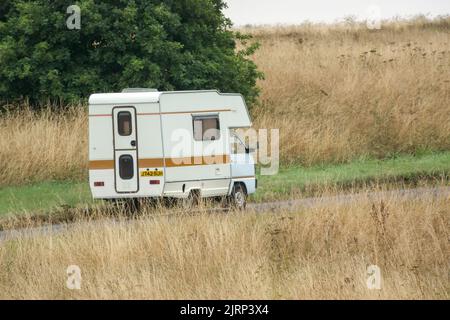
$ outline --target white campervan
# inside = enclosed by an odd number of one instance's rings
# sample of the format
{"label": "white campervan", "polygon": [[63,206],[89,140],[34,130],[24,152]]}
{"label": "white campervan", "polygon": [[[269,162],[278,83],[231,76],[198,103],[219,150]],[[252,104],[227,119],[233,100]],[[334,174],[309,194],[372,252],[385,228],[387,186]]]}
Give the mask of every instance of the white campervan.
{"label": "white campervan", "polygon": [[194,91],[164,92],[148,89],[128,89],[120,93],[92,94],[89,100],[89,177],[92,194],[95,199],[177,198],[185,199],[216,197],[228,197],[233,205],[239,208],[245,208],[247,195],[256,192],[255,162],[248,147],[237,133],[236,129],[250,128],[252,124],[244,99],[240,94],[223,94],[216,91]]}

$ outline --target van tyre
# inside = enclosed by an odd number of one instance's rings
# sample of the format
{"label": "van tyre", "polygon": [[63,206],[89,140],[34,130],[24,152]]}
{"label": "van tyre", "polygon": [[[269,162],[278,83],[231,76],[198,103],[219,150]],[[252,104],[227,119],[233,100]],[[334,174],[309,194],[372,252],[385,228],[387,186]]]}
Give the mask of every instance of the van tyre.
{"label": "van tyre", "polygon": [[246,208],[247,200],[248,195],[247,194],[246,188],[241,184],[235,184],[229,199],[230,206],[232,209],[239,210],[243,210]]}

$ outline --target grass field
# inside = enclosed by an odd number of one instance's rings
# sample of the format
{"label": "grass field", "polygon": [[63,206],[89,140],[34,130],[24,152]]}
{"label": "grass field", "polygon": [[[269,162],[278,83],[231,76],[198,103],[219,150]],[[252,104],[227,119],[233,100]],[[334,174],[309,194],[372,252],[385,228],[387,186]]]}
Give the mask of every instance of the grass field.
{"label": "grass field", "polygon": [[328,165],[316,166],[304,168],[296,166],[281,169],[279,174],[274,176],[261,176],[258,193],[252,198],[257,201],[263,201],[296,198],[313,195],[316,192],[331,187],[336,187],[340,189],[348,187],[357,187],[369,183],[375,183],[388,184],[391,182],[406,182],[410,181],[430,178],[437,181],[450,173],[450,152],[439,153],[417,156],[400,156],[395,158],[382,160],[362,160],[340,165]]}
{"label": "grass field", "polygon": [[[91,223],[85,218],[76,223],[69,231],[61,234],[24,237],[0,243],[0,299],[253,299],[450,299],[448,276],[450,256],[448,245],[450,225],[450,207],[447,199],[404,200],[390,196],[375,202],[366,197],[352,204],[333,204],[291,213],[284,212],[272,213],[216,215],[207,214],[160,217],[145,213],[134,220],[112,221],[107,219]],[[68,265],[77,265],[81,270],[81,290],[69,290],[66,286]],[[369,290],[366,284],[369,265],[378,265],[381,271],[381,290]]]}
{"label": "grass field", "polygon": [[62,181],[48,181],[46,182],[41,182],[29,185],[9,187],[0,189],[0,216],[13,213],[17,214],[24,213],[32,215],[45,212],[49,212],[60,206],[75,206],[81,204],[88,204],[92,202],[88,182]]}
{"label": "grass field", "polygon": [[[342,165],[317,166],[304,168],[297,166],[282,168],[276,176],[258,176],[259,191],[251,197],[251,201],[267,201],[287,199],[309,196],[328,188],[336,187],[340,190],[346,187],[355,187],[369,183],[407,182],[411,180],[432,179],[439,181],[450,174],[450,152],[430,154],[419,156],[405,156],[384,160],[362,160]],[[0,216],[10,213],[20,214],[21,213],[34,214],[52,211],[59,206],[69,206],[74,207],[81,204],[92,204],[88,183],[84,181],[47,181],[21,186],[4,187],[0,189]]]}
{"label": "grass field", "polygon": [[[265,80],[260,82],[261,98],[251,111],[256,128],[280,128],[280,153],[282,165],[315,166],[329,164],[345,164],[361,158],[387,158],[401,154],[419,154],[425,152],[450,150],[450,74],[447,69],[450,62],[450,17],[434,21],[416,20],[383,24],[382,30],[367,30],[364,25],[340,26],[302,26],[278,28],[254,28],[240,30],[254,35],[262,46],[253,58],[265,75]],[[8,186],[53,179],[80,180],[87,178],[87,125],[87,106],[79,105],[58,113],[48,109],[38,113],[31,112],[26,106],[8,106],[9,112],[0,116],[0,186]]]}
{"label": "grass field", "polygon": [[264,81],[260,81],[261,92],[260,105],[252,109],[256,126],[263,128],[280,128],[280,152],[283,163],[300,163],[304,165],[347,162],[365,156],[384,157],[400,153],[413,153],[425,150],[450,150],[450,75],[448,71],[450,62],[450,17],[432,22],[425,19],[385,22],[380,30],[369,30],[363,22],[331,26],[306,24],[299,26],[245,28],[242,32],[252,34],[261,44],[261,49],[256,53],[254,60],[266,76]]}
{"label": "grass field", "polygon": [[[171,212],[166,208],[147,209],[132,218],[127,212],[108,212],[111,208],[92,202],[87,181],[88,151],[87,106],[79,105],[60,110],[31,111],[28,105],[4,106],[0,118],[0,228],[19,225],[35,226],[34,215],[49,218],[43,223],[66,222],[64,212],[72,212],[72,228],[66,233],[19,238],[0,242],[0,298],[63,299],[121,298],[126,299],[433,299],[450,299],[449,269],[450,206],[447,198],[402,199],[398,196],[386,196],[378,202],[364,197],[353,203],[330,203],[296,212],[255,213],[219,215],[203,214],[166,217],[157,215]],[[250,201],[269,201],[340,193],[371,192],[392,188],[426,184],[430,186],[448,185],[450,167],[450,17],[430,21],[420,18],[407,21],[384,22],[381,30],[370,30],[357,23],[327,26],[305,24],[300,26],[243,28],[241,32],[252,34],[262,47],[253,58],[266,76],[260,83],[261,97],[251,111],[256,128],[280,128],[281,171],[277,176],[259,176],[259,190]],[[82,271],[82,291],[71,291],[66,288],[66,267],[76,264]],[[382,269],[382,290],[367,290],[367,266],[376,264]]]}

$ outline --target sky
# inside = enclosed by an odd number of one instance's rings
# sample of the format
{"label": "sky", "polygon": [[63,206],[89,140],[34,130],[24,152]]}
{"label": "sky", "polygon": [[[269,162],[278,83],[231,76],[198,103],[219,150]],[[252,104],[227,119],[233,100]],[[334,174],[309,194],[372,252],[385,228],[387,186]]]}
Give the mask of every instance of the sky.
{"label": "sky", "polygon": [[433,16],[450,14],[450,0],[225,0],[229,7],[225,12],[226,16],[230,18],[236,26],[248,24],[298,24],[306,21],[315,22],[334,22],[349,16],[355,16],[361,20],[378,18],[383,19],[397,16],[406,17],[421,14]]}

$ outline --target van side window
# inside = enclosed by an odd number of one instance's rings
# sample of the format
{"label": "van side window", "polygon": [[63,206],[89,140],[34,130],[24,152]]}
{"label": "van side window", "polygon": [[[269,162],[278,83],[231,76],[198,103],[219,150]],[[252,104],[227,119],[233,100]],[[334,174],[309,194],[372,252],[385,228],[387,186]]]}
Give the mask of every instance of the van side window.
{"label": "van side window", "polygon": [[132,117],[130,112],[126,111],[121,111],[123,112],[119,112],[117,117],[118,121],[118,132],[120,136],[130,136],[132,133]]}
{"label": "van side window", "polygon": [[193,117],[193,125],[194,139],[197,141],[215,141],[220,140],[220,122],[218,116],[210,116],[206,117]]}

